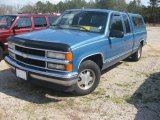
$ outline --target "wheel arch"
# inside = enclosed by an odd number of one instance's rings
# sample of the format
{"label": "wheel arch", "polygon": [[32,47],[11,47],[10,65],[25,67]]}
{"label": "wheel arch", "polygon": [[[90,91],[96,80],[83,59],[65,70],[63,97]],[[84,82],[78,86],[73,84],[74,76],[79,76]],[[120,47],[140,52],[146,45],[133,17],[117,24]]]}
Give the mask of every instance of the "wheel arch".
{"label": "wheel arch", "polygon": [[143,48],[144,44],[144,40],[141,40],[140,42],[140,46],[141,44]]}
{"label": "wheel arch", "polygon": [[81,63],[87,60],[90,60],[94,62],[99,66],[99,67],[101,71],[103,66],[104,60],[104,58],[102,53],[94,53],[96,54],[91,54],[81,59],[79,63],[78,68],[79,69]]}

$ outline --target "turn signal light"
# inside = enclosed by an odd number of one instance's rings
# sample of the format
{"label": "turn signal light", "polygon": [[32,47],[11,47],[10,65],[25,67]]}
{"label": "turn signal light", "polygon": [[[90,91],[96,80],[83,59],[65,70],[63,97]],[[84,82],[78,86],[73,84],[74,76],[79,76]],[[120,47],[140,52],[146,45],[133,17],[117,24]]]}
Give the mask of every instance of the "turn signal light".
{"label": "turn signal light", "polygon": [[73,58],[72,53],[66,53],[65,56],[65,60],[72,61]]}
{"label": "turn signal light", "polygon": [[72,71],[73,66],[71,65],[73,64],[70,64],[66,65],[66,66],[65,70],[68,71]]}

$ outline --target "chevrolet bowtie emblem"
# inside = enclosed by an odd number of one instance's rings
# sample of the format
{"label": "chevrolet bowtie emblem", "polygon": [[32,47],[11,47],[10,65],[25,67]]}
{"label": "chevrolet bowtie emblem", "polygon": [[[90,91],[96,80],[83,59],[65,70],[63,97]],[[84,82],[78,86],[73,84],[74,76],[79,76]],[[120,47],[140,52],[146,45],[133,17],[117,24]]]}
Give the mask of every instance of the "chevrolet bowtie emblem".
{"label": "chevrolet bowtie emblem", "polygon": [[27,58],[27,54],[22,53],[22,55],[20,55],[24,58]]}

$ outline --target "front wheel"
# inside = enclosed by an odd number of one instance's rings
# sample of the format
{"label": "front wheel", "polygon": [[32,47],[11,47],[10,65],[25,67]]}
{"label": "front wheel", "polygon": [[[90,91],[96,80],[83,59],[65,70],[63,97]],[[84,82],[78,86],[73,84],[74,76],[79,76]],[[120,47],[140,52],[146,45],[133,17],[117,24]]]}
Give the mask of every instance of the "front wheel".
{"label": "front wheel", "polygon": [[142,45],[140,45],[138,49],[135,53],[131,55],[131,59],[134,61],[139,61],[141,57],[142,53]]}
{"label": "front wheel", "polygon": [[90,60],[88,60],[81,63],[78,73],[79,71],[79,78],[76,83],[75,85],[74,92],[77,95],[86,95],[90,93],[95,90],[99,83],[100,77],[100,69],[98,65],[94,62]]}

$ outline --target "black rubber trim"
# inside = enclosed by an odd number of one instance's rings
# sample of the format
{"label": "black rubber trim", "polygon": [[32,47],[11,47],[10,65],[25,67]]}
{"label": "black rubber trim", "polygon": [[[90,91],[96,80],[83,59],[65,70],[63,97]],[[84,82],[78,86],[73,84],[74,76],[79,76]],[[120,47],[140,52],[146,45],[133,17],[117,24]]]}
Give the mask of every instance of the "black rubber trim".
{"label": "black rubber trim", "polygon": [[70,52],[71,50],[70,46],[66,44],[60,43],[45,42],[43,41],[37,41],[26,39],[24,39],[16,37],[9,37],[8,40],[10,42],[20,45],[32,48],[37,48],[47,50],[52,50],[66,52]]}

